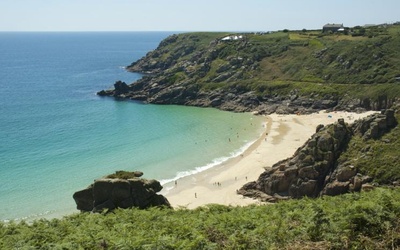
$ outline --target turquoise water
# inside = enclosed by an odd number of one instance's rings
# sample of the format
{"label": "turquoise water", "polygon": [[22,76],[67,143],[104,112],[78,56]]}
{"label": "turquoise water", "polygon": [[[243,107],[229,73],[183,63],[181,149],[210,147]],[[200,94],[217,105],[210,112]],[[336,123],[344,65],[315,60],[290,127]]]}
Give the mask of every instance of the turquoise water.
{"label": "turquoise water", "polygon": [[58,217],[76,211],[72,195],[76,191],[86,187],[95,179],[118,170],[139,170],[145,173],[145,178],[155,178],[164,183],[183,176],[206,169],[243,151],[262,131],[262,118],[246,114],[236,114],[213,109],[175,106],[146,105],[130,101],[117,101],[111,98],[102,98],[95,95],[96,91],[111,87],[116,80],[131,82],[138,79],[141,75],[125,72],[124,67],[156,47],[161,40],[172,33],[164,32],[116,33],[0,33],[0,201],[0,220],[26,219]]}

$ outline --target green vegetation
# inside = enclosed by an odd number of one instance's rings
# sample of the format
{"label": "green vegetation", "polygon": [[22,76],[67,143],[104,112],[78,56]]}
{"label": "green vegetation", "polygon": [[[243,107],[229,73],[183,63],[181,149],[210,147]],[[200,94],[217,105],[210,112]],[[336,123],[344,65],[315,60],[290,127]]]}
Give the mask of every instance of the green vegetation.
{"label": "green vegetation", "polygon": [[123,179],[127,180],[128,179],[132,179],[137,177],[141,175],[143,173],[139,172],[132,172],[120,170],[121,171],[117,171],[113,174],[107,175],[106,178],[115,179]]}
{"label": "green vegetation", "polygon": [[[400,77],[400,72],[398,66],[400,62],[400,25],[346,28],[344,33],[323,33],[319,30],[284,31],[267,33],[244,33],[240,39],[223,41],[222,38],[234,34],[224,33],[190,33],[175,35],[164,40],[156,50],[150,53],[144,60],[131,70],[144,71],[155,69],[163,71],[166,79],[157,81],[180,86],[196,85],[200,90],[232,90],[237,86],[241,87],[241,91],[255,91],[261,96],[266,95],[290,93],[294,89],[299,93],[305,94],[322,95],[328,92],[338,95],[347,94],[361,99],[366,98],[391,95],[397,97],[400,92],[400,83],[396,78]],[[280,86],[278,93],[273,92],[271,86]],[[285,88],[281,88],[283,82],[289,82]],[[365,87],[359,85],[370,85]]]}
{"label": "green vegetation", "polygon": [[[395,181],[400,181],[400,156],[399,152],[400,146],[400,127],[398,126],[387,133],[377,140],[365,140],[357,135],[353,137],[349,144],[350,145],[346,152],[339,157],[339,162],[350,164],[354,166],[363,174],[372,177],[375,182],[379,184],[391,184]],[[400,122],[400,113],[398,113],[396,119]]]}
{"label": "green vegetation", "polygon": [[379,188],[370,192],[354,193],[340,196],[315,199],[292,200],[271,205],[240,207],[230,207],[214,205],[193,210],[181,209],[175,210],[154,208],[147,210],[120,210],[107,214],[78,214],[59,219],[35,221],[31,224],[23,223],[0,223],[0,249],[194,249],[394,249],[400,247],[400,189],[387,189]]}
{"label": "green vegetation", "polygon": [[316,80],[312,82],[304,81],[283,81],[277,80],[273,81],[253,80],[245,80],[238,82],[226,84],[227,83],[205,83],[203,86],[204,89],[215,89],[220,88],[225,90],[229,90],[233,88],[237,88],[244,92],[253,91],[260,97],[275,95],[288,95],[290,92],[295,91],[301,95],[306,96],[312,96],[317,99],[328,95],[331,96],[347,96],[360,99],[369,99],[372,101],[376,101],[383,97],[390,99],[400,98],[400,84],[393,84],[389,83],[385,84],[328,84],[318,83],[316,79],[313,80]]}
{"label": "green vegetation", "polygon": [[[303,81],[304,76],[312,76],[311,79],[318,79],[318,82],[349,84],[362,83],[360,84],[383,83],[395,83],[395,78],[399,73],[394,63],[400,57],[400,53],[393,50],[394,48],[398,48],[400,41],[400,35],[392,36],[385,34],[374,36],[370,38],[367,37],[355,38],[349,35],[339,34],[332,34],[315,37],[311,35],[307,36],[302,33],[298,34],[292,34],[285,40],[279,40],[280,44],[286,44],[288,47],[286,51],[263,59],[260,69],[260,77],[263,79],[279,79],[299,81]],[[274,67],[274,72],[269,71],[271,63]],[[400,29],[394,26],[390,29]]]}
{"label": "green vegetation", "polygon": [[[146,210],[131,209],[114,211],[103,214],[82,213],[69,216],[62,219],[38,220],[31,223],[21,222],[0,223],[0,249],[400,249],[400,188],[377,188],[370,192],[352,193],[334,197],[326,196],[316,199],[291,200],[270,205],[239,207],[213,205],[191,210],[182,208],[177,210],[154,208]],[[318,99],[329,96],[379,100],[383,97],[394,99],[400,97],[400,83],[395,79],[400,76],[400,24],[384,27],[362,27],[346,28],[344,34],[325,34],[313,30],[291,31],[287,30],[265,34],[245,34],[243,39],[228,41],[220,41],[230,33],[191,33],[172,36],[161,42],[157,50],[148,53],[146,59],[130,65],[131,70],[157,73],[157,85],[176,85],[199,91],[219,91],[237,94],[252,91],[260,98],[294,93]],[[350,146],[341,156],[339,161],[353,165],[364,175],[370,175],[378,184],[387,184],[400,180],[400,158],[398,152],[400,145],[400,130],[399,125],[377,140],[368,140],[355,136],[351,139]],[[119,171],[110,178],[132,178],[132,173]]]}

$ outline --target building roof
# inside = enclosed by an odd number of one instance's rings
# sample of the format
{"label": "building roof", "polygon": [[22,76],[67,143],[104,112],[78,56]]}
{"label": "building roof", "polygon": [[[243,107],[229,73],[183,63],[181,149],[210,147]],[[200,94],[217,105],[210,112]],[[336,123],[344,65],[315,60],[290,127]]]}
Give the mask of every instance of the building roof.
{"label": "building roof", "polygon": [[243,35],[230,35],[232,36],[228,36],[221,39],[223,41],[234,40],[238,40],[243,38]]}
{"label": "building roof", "polygon": [[325,25],[324,24],[323,28],[342,28],[343,26],[343,24],[336,24],[332,23],[332,24],[329,23]]}

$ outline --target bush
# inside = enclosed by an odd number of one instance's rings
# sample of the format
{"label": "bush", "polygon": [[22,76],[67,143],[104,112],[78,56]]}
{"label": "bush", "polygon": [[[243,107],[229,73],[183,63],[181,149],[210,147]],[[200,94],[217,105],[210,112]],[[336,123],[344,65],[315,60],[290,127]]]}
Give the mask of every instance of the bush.
{"label": "bush", "polygon": [[240,207],[233,207],[217,205],[205,206],[194,210],[180,209],[174,211],[154,208],[147,210],[130,209],[126,210],[117,210],[107,214],[93,214],[85,213],[72,215],[62,219],[40,220],[30,223],[0,223],[0,249],[142,249],[278,249],[305,246],[317,248],[363,248],[380,249],[400,247],[400,189],[386,189],[380,188],[367,193],[359,193],[313,199],[292,200],[271,205]]}

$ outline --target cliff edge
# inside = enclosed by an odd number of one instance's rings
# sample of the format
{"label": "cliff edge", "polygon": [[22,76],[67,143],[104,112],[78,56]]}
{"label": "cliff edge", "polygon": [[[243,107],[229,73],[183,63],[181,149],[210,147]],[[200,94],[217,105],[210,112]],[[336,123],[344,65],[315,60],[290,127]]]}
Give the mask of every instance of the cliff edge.
{"label": "cliff edge", "polygon": [[324,109],[346,110],[350,111],[379,110],[389,108],[400,95],[399,73],[397,63],[400,59],[400,33],[400,24],[387,27],[368,28],[365,36],[354,36],[350,34],[326,34],[319,31],[285,31],[265,33],[187,33],[170,36],[163,40],[155,50],[149,52],[142,58],[126,67],[128,71],[143,73],[143,77],[134,83],[129,84],[119,81],[114,84],[114,89],[99,91],[99,95],[140,101],[157,104],[174,104],[216,108],[232,111],[256,111],[260,113],[309,113]]}

